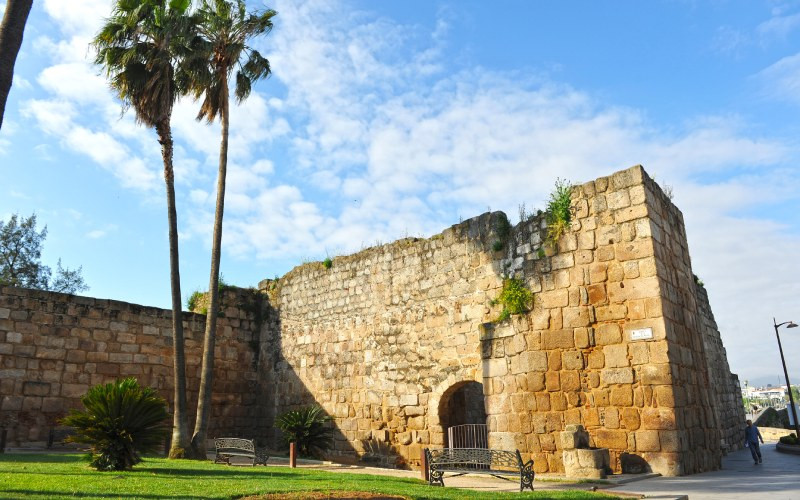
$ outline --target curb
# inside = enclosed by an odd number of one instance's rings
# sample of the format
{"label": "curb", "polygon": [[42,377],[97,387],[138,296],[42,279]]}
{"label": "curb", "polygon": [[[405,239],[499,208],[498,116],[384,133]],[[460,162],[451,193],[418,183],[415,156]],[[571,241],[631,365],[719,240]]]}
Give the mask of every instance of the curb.
{"label": "curb", "polygon": [[800,455],[800,445],[790,445],[778,442],[776,445],[776,451],[783,453],[790,454]]}

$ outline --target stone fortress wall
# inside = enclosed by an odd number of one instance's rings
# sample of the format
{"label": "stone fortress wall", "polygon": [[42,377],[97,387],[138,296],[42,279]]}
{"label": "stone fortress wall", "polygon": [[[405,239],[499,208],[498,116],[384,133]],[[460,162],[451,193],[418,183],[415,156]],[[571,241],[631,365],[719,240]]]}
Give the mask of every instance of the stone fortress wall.
{"label": "stone fortress wall", "polygon": [[[173,396],[172,311],[121,302],[10,287],[0,287],[0,428],[7,430],[7,446],[43,446],[47,441],[50,430],[59,426],[58,421],[72,408],[81,408],[80,399],[91,386],[127,377],[136,377],[141,384],[153,387],[171,403]],[[258,399],[258,314],[252,306],[247,291],[230,291],[224,293],[227,306],[219,319],[216,352],[214,390],[210,435],[221,432],[250,437],[262,421]],[[205,315],[184,312],[183,320],[190,408],[195,407],[198,388],[205,321]]]}
{"label": "stone fortress wall", "polygon": [[[693,278],[681,213],[639,166],[576,187],[573,193],[574,222],[555,247],[546,243],[546,222],[538,215],[511,227],[502,212],[482,214],[427,239],[409,238],[335,259],[329,270],[321,262],[301,265],[279,279],[260,282],[263,302],[255,308],[250,292],[227,293],[217,348],[214,414],[210,436],[225,434],[259,438],[277,447],[279,437],[272,427],[277,414],[317,402],[335,419],[335,445],[330,458],[404,467],[418,467],[422,448],[446,445],[445,428],[462,423],[488,423],[490,447],[517,450],[534,459],[536,471],[564,471],[558,434],[569,424],[583,424],[590,433],[590,445],[609,448],[615,472],[646,467],[666,475],[690,474],[719,467],[722,452],[738,448],[744,419],[735,375],[731,375],[706,294]],[[43,432],[93,384],[132,374],[171,398],[170,312],[117,302],[5,288],[0,290],[0,425],[10,429],[12,442],[43,441]],[[500,307],[493,304],[507,276],[521,279],[536,295],[531,312],[497,323]],[[190,394],[196,393],[204,316],[185,314]]]}
{"label": "stone fortress wall", "polygon": [[[735,376],[731,376],[705,292],[694,283],[681,213],[639,166],[576,187],[573,197],[574,218],[571,228],[553,249],[545,243],[546,226],[541,216],[525,221],[503,234],[504,214],[491,212],[454,226],[430,239],[407,239],[334,260],[330,270],[318,262],[298,267],[279,280],[262,282],[280,316],[280,330],[266,333],[261,374],[270,382],[269,415],[317,401],[335,418],[337,435],[334,457],[418,466],[421,448],[444,446],[446,426],[468,422],[449,410],[452,400],[481,388],[491,447],[520,450],[535,460],[536,471],[564,471],[558,435],[569,423],[587,427],[593,446],[610,448],[614,471],[646,466],[665,475],[689,474],[718,468],[723,449],[736,449],[743,422]],[[536,295],[533,311],[496,324],[499,308],[491,304],[502,288],[504,275],[521,278]],[[493,248],[496,240],[503,239],[504,249],[496,253]]]}

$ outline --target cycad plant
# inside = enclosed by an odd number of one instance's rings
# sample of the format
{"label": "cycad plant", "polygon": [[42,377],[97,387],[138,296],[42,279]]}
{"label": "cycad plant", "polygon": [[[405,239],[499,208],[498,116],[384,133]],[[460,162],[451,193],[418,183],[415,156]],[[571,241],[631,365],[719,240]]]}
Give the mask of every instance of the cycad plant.
{"label": "cycad plant", "polygon": [[278,417],[276,424],[284,433],[284,438],[287,443],[295,442],[301,456],[318,455],[330,448],[332,444],[333,429],[326,425],[331,419],[320,406],[313,406],[287,412]]}
{"label": "cycad plant", "polygon": [[81,400],[86,410],[71,410],[70,414],[62,420],[62,424],[75,428],[76,433],[68,437],[68,441],[91,445],[91,465],[98,470],[128,470],[141,461],[141,454],[156,451],[168,432],[166,425],[168,414],[165,400],[158,395],[154,389],[140,386],[135,378],[128,378],[103,385],[93,386]]}

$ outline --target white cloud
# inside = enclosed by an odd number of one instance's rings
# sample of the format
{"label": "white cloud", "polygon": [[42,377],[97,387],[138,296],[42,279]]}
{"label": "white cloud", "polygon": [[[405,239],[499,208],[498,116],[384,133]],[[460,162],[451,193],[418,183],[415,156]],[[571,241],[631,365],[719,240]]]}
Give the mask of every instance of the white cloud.
{"label": "white cloud", "polygon": [[755,76],[763,84],[765,93],[770,97],[791,102],[795,104],[800,104],[800,53],[783,58],[766,68]]}
{"label": "white cloud", "polygon": [[13,77],[13,86],[18,89],[25,90],[30,90],[34,87],[32,85],[28,80],[21,76],[16,73]]}
{"label": "white cloud", "polygon": [[758,25],[756,29],[756,32],[763,37],[773,37],[783,39],[785,39],[789,33],[800,27],[800,13],[797,13],[789,15],[776,15]]}
{"label": "white cloud", "polygon": [[44,9],[48,15],[59,23],[59,28],[68,35],[77,35],[89,38],[97,31],[102,19],[110,14],[111,4],[110,0],[84,0],[67,2],[63,0],[44,0]]}
{"label": "white cloud", "polygon": [[59,64],[45,68],[36,79],[43,88],[62,99],[81,104],[94,104],[109,105],[113,104],[113,99],[106,80],[101,76],[97,74],[97,70],[84,62],[75,62],[71,63]]}
{"label": "white cloud", "polygon": [[93,230],[86,233],[86,237],[90,238],[91,239],[98,239],[104,237],[107,233],[103,230],[98,230],[100,229],[96,230]]}

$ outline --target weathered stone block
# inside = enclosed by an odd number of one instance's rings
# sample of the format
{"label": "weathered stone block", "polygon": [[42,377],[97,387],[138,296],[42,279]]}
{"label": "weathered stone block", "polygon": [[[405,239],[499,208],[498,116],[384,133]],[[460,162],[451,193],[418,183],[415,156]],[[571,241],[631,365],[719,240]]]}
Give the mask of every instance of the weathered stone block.
{"label": "weathered stone block", "polygon": [[556,330],[543,332],[542,339],[542,343],[543,349],[549,350],[554,349],[568,349],[574,347],[574,337],[572,329],[566,330]]}
{"label": "weathered stone block", "polygon": [[623,344],[617,344],[613,345],[607,345],[602,349],[605,357],[605,366],[609,368],[622,367],[629,366],[630,364],[627,355],[627,345]]}
{"label": "weathered stone block", "polygon": [[671,370],[671,366],[668,364],[649,364],[641,366],[640,373],[641,380],[643,384],[654,385],[662,385],[671,384],[673,380]]}
{"label": "weathered stone block", "polygon": [[659,432],[660,447],[662,451],[669,452],[676,452],[685,451],[681,438],[681,432],[676,430],[663,430]]}
{"label": "weathered stone block", "polygon": [[627,449],[627,433],[623,430],[618,430],[598,429],[595,433],[595,445],[600,448],[607,448],[617,450],[623,450]]}
{"label": "weathered stone block", "polygon": [[641,415],[641,421],[643,429],[666,430],[672,430],[676,429],[676,423],[674,411],[675,410],[663,408],[643,408]]}
{"label": "weathered stone block", "polygon": [[633,395],[632,390],[630,386],[623,386],[619,387],[613,387],[611,390],[611,405],[622,408],[631,406],[633,402]]}
{"label": "weathered stone block", "polygon": [[607,368],[602,370],[601,375],[601,382],[606,385],[619,384],[629,384],[633,383],[633,370],[630,368]]}
{"label": "weathered stone block", "polygon": [[602,350],[597,349],[590,352],[588,356],[588,368],[593,369],[605,368],[605,359]]}
{"label": "weathered stone block", "polygon": [[591,324],[590,312],[587,307],[569,307],[562,310],[563,326],[565,328],[586,327]]}
{"label": "weathered stone block", "polygon": [[557,391],[561,389],[560,380],[560,373],[556,371],[550,371],[545,374],[545,382],[547,391]]}
{"label": "weathered stone block", "polygon": [[564,289],[559,289],[540,293],[537,297],[537,299],[542,308],[549,309],[559,307],[565,307],[569,305],[569,299],[568,290]]}
{"label": "weathered stone block", "polygon": [[51,387],[50,383],[33,381],[25,381],[23,384],[23,394],[26,396],[49,396]]}
{"label": "weathered stone block", "polygon": [[601,322],[626,319],[627,309],[626,304],[612,304],[607,306],[600,306],[596,307],[596,318],[598,322]]}
{"label": "weathered stone block", "polygon": [[622,408],[620,411],[620,424],[626,429],[631,430],[635,430],[639,429],[640,425],[639,411],[635,408]]}
{"label": "weathered stone block", "polygon": [[561,353],[562,359],[562,367],[566,370],[579,370],[583,369],[583,357],[581,352],[577,351],[565,351]]}
{"label": "weathered stone block", "polygon": [[622,334],[619,325],[615,323],[604,323],[595,328],[595,341],[598,346],[603,346],[613,344],[619,344],[622,340]]}
{"label": "weathered stone block", "polygon": [[635,432],[636,451],[642,452],[655,451],[660,451],[661,448],[659,435],[659,431],[653,430],[642,430]]}

